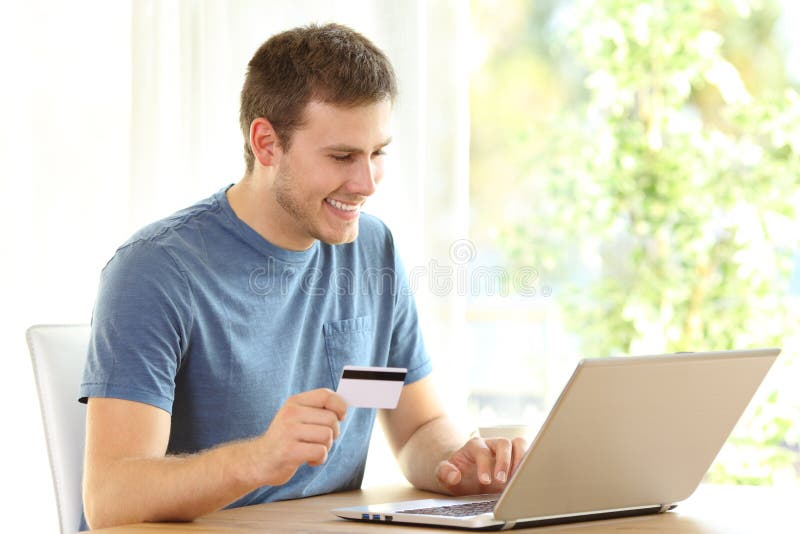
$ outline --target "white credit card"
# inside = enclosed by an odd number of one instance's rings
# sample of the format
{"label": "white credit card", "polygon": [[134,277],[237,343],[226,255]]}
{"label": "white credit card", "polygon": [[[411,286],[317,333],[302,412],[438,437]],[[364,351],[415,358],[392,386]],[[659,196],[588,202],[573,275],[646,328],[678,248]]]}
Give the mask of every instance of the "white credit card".
{"label": "white credit card", "polygon": [[397,406],[407,372],[407,368],[344,366],[336,392],[346,401],[349,406],[355,407],[393,409]]}

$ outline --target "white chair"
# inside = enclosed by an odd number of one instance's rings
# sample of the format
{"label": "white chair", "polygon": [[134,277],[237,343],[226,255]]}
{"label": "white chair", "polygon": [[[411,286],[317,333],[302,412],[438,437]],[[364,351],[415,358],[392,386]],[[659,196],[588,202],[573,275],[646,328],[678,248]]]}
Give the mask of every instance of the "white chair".
{"label": "white chair", "polygon": [[89,341],[90,329],[89,325],[36,325],[28,329],[26,335],[34,371],[40,403],[56,498],[61,534],[80,531],[82,508],[82,497],[81,490],[85,433],[85,407],[77,401]]}

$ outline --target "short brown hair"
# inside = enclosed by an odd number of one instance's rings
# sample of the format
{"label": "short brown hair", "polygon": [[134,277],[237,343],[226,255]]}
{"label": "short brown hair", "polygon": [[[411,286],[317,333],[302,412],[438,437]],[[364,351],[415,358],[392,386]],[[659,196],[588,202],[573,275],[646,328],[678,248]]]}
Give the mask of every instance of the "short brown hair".
{"label": "short brown hair", "polygon": [[327,24],[322,26],[312,25],[292,29],[273,36],[258,49],[249,63],[241,95],[240,124],[245,140],[244,154],[248,173],[254,168],[254,157],[249,141],[250,124],[257,118],[264,117],[271,122],[279,142],[284,149],[289,149],[293,132],[303,124],[303,111],[311,99],[343,106],[353,106],[371,103],[385,99],[394,100],[397,90],[395,74],[387,56],[368,39],[350,28],[337,24]]}

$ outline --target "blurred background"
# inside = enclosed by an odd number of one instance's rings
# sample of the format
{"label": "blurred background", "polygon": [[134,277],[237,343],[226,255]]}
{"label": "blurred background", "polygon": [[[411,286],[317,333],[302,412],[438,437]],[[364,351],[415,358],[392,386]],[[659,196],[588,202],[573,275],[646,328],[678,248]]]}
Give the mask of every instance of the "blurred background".
{"label": "blurred background", "polygon": [[[798,341],[800,281],[797,210],[800,203],[800,40],[794,32],[800,13],[796,3],[777,0],[741,1],[522,1],[473,0],[471,15],[473,47],[470,93],[470,238],[479,252],[475,264],[500,264],[507,279],[494,277],[495,287],[473,287],[465,317],[472,342],[469,412],[478,419],[541,422],[579,357],[781,346],[784,353],[707,478],[715,482],[796,485],[800,473],[799,438]],[[523,295],[511,275],[532,266],[538,293]]]}
{"label": "blurred background", "polygon": [[[99,273],[118,245],[139,227],[205,197],[240,178],[244,170],[238,121],[238,96],[248,58],[269,35],[304,23],[336,21],[352,26],[374,40],[392,59],[401,82],[386,178],[368,208],[392,227],[415,293],[441,396],[467,432],[480,425],[523,423],[536,430],[580,358],[681,351],[781,346],[784,352],[707,477],[714,482],[798,486],[800,280],[797,211],[800,199],[800,39],[793,31],[800,19],[800,9],[790,0],[433,0],[301,0],[291,3],[249,0],[134,0],[127,2],[34,0],[0,5],[0,117],[0,186],[5,204],[0,213],[5,251],[0,274],[4,301],[0,340],[7,356],[0,392],[7,429],[3,442],[4,502],[30,531],[55,532],[57,522],[37,399],[24,338],[25,328],[36,323],[89,323]],[[365,485],[385,484],[401,480],[379,432],[375,434]]]}

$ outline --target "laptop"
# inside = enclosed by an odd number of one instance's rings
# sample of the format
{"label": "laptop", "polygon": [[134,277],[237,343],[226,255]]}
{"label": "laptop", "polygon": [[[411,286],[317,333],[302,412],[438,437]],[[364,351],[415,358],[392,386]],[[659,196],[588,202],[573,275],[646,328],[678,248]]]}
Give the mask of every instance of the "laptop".
{"label": "laptop", "polygon": [[667,512],[695,491],[781,350],[776,348],[767,349],[675,354],[581,360],[502,494],[430,499],[340,508],[331,511],[341,518],[378,523],[408,523],[482,530],[496,530]]}

